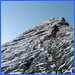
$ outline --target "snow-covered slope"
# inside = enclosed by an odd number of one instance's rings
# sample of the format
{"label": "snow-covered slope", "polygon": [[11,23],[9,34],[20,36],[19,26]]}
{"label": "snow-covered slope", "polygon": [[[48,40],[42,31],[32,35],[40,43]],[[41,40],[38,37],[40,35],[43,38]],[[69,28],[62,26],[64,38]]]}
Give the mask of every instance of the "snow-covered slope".
{"label": "snow-covered slope", "polygon": [[[64,24],[62,25],[60,24],[61,20],[62,19],[58,19],[52,18],[54,19],[49,19],[45,21],[38,25],[34,28],[24,32],[17,37],[13,40],[2,45],[1,54],[1,69],[3,74],[25,74],[23,73],[32,74],[53,74],[70,73],[74,73],[74,39],[73,34],[74,36],[73,28],[69,25]],[[51,35],[52,27],[56,24],[58,26],[59,30],[56,35],[56,37],[49,37],[47,36],[50,35]],[[46,38],[45,37],[47,37],[49,38],[44,39]]]}

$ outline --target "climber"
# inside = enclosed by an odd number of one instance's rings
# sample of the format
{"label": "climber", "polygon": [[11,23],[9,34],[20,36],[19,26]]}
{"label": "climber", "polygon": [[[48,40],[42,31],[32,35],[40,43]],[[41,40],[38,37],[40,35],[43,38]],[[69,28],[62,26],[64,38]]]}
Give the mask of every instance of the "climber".
{"label": "climber", "polygon": [[52,28],[52,30],[51,35],[46,35],[43,40],[43,41],[51,39],[49,38],[51,37],[56,37],[56,33],[60,30],[59,29],[57,25],[54,25]]}
{"label": "climber", "polygon": [[63,16],[61,20],[62,22],[66,22],[65,18]]}
{"label": "climber", "polygon": [[64,17],[62,17],[61,21],[57,24],[61,26],[64,25],[69,26],[69,25],[68,21],[67,23]]}
{"label": "climber", "polygon": [[52,28],[51,36],[52,35],[54,37],[56,37],[56,33],[60,30],[59,29],[57,25],[54,25]]}

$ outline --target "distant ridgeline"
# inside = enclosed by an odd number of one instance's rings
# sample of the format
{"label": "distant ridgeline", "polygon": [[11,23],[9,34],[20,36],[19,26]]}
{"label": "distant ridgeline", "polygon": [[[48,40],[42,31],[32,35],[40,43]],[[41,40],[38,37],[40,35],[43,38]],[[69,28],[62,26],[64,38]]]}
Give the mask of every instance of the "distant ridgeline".
{"label": "distant ridgeline", "polygon": [[2,74],[73,74],[74,72],[74,30],[70,25],[65,19],[65,18],[58,19],[52,18],[54,19],[49,19],[36,26],[35,28],[31,29],[28,30],[24,32],[17,37],[13,40],[2,45],[1,56],[1,68]]}

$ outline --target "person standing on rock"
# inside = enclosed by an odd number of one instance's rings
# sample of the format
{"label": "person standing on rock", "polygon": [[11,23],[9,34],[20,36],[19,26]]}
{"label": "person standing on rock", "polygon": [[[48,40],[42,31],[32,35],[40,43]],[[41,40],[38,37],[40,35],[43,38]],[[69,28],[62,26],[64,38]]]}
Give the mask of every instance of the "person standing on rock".
{"label": "person standing on rock", "polygon": [[64,25],[69,26],[69,25],[68,21],[67,23],[64,17],[62,17],[61,22],[58,23],[59,27],[60,26]]}
{"label": "person standing on rock", "polygon": [[61,20],[62,22],[66,22],[65,18],[63,16]]}

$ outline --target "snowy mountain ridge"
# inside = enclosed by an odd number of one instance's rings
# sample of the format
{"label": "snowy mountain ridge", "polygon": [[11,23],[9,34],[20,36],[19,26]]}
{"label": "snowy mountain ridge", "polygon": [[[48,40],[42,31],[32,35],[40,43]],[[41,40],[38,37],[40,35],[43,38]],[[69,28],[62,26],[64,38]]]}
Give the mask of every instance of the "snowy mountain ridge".
{"label": "snowy mountain ridge", "polygon": [[[1,55],[2,55],[1,57],[2,61],[1,59],[2,64],[1,65],[2,73],[5,74],[17,74],[15,73],[20,74],[59,74],[72,73],[70,74],[74,73],[74,53],[73,55],[74,51],[74,33],[73,29],[74,30],[64,18],[60,19],[58,19],[52,18],[54,19],[49,19],[45,21],[44,21],[40,24],[34,28],[32,29],[30,29],[24,32],[17,37],[13,40],[2,45]],[[56,27],[60,30],[56,31],[52,31],[54,26],[55,26],[56,24]]]}

